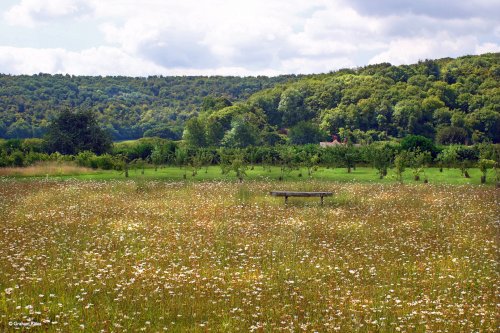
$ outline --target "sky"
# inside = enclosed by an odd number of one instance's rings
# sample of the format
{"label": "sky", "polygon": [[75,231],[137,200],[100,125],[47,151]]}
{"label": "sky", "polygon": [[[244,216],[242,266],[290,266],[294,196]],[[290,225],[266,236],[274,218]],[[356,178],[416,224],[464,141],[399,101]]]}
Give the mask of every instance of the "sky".
{"label": "sky", "polygon": [[0,73],[11,74],[49,73],[53,74],[146,76],[153,75],[231,75],[240,76],[323,73],[341,69],[385,62],[395,65],[415,63],[419,60],[496,52],[500,52],[500,0],[192,0],[0,0]]}

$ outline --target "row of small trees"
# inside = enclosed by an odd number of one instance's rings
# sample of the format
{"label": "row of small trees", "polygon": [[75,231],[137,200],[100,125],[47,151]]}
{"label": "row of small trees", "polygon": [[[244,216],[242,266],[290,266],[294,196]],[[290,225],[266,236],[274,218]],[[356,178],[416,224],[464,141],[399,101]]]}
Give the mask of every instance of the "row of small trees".
{"label": "row of small trees", "polygon": [[[399,146],[388,144],[361,147],[343,146],[318,149],[315,145],[303,146],[283,146],[271,148],[259,148],[235,149],[221,148],[213,150],[207,149],[198,149],[192,150],[180,147],[170,154],[157,145],[153,150],[150,161],[157,170],[159,165],[167,164],[176,165],[184,169],[184,178],[190,169],[192,177],[196,175],[200,169],[213,165],[220,165],[223,174],[234,172],[238,179],[242,180],[248,168],[253,169],[257,164],[268,170],[273,166],[278,166],[280,171],[279,179],[283,180],[291,171],[305,169],[309,178],[321,166],[329,168],[344,167],[349,174],[357,165],[370,166],[377,169],[380,180],[386,176],[389,168],[393,168],[398,181],[402,182],[404,172],[407,168],[411,169],[415,181],[419,181],[423,176],[424,182],[428,181],[425,168],[432,165],[441,168],[459,168],[464,177],[469,178],[468,168],[478,167],[482,173],[481,182],[485,183],[488,170],[494,169],[498,181],[500,164],[499,160],[500,152],[498,145],[484,145],[474,148],[459,146],[450,146],[440,152],[434,158],[432,153],[418,148],[411,150],[401,150]],[[301,170],[298,176],[303,176]]]}
{"label": "row of small trees", "polygon": [[139,168],[143,170],[148,164],[156,169],[163,165],[174,165],[183,169],[186,178],[189,171],[193,177],[203,168],[213,165],[220,165],[224,173],[235,172],[239,177],[244,174],[244,170],[259,165],[266,169],[275,166],[280,168],[280,179],[285,178],[292,170],[305,169],[309,177],[320,166],[331,168],[345,168],[348,173],[358,166],[371,166],[377,170],[380,178],[385,177],[389,168],[393,168],[398,178],[402,179],[401,173],[408,168],[412,170],[415,180],[426,179],[425,167],[432,166],[442,168],[459,168],[464,177],[469,177],[468,168],[477,167],[484,173],[481,181],[485,182],[488,170],[499,168],[500,144],[483,144],[472,146],[453,145],[440,148],[415,140],[407,140],[401,143],[390,142],[373,144],[364,146],[341,145],[327,148],[322,148],[317,145],[307,145],[297,146],[285,145],[270,147],[261,146],[244,148],[189,148],[181,144],[166,140],[146,140],[131,144],[117,144],[110,153],[97,155],[89,151],[82,151],[75,155],[48,154],[43,151],[42,142],[32,139],[24,141],[7,141],[0,145],[0,166],[26,166],[38,161],[59,160],[73,160],[81,166],[93,168],[122,170],[127,175],[129,168]]}

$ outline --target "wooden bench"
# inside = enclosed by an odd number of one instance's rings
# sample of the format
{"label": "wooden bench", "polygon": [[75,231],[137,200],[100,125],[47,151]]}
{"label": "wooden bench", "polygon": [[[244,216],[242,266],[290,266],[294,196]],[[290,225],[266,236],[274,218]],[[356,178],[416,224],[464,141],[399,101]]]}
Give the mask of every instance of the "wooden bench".
{"label": "wooden bench", "polygon": [[273,196],[281,197],[285,197],[285,205],[288,201],[288,197],[320,197],[321,203],[323,206],[323,198],[327,196],[331,196],[334,194],[331,192],[305,192],[283,191],[272,191],[269,193]]}

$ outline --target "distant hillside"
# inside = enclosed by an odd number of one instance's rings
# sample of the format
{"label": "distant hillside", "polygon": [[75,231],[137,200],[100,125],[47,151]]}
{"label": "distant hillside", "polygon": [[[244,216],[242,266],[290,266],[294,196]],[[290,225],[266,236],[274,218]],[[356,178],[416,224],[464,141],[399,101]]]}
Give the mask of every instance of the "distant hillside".
{"label": "distant hillside", "polygon": [[[196,140],[209,145],[245,146],[250,144],[271,143],[276,137],[277,129],[281,133],[287,133],[287,137],[280,138],[298,144],[317,142],[330,134],[338,134],[352,142],[366,142],[403,137],[410,134],[419,135],[434,139],[440,143],[466,143],[486,141],[500,142],[500,53],[477,56],[467,56],[456,59],[425,60],[413,65],[393,66],[387,63],[340,71],[328,74],[308,76],[293,82],[255,93],[247,101],[218,110],[205,112],[199,116],[199,122],[205,125],[205,140]],[[192,135],[187,132],[186,139],[191,141]],[[188,123],[187,130],[192,124]]]}
{"label": "distant hillside", "polygon": [[181,135],[184,121],[202,108],[211,107],[218,103],[232,103],[245,99],[255,92],[282,83],[299,79],[295,75],[272,77],[223,77],[219,76],[207,77],[155,77],[142,78],[120,77],[96,77],[42,74],[30,76],[25,75],[13,76],[0,74],[0,138],[15,138],[38,137],[43,134],[48,122],[63,109],[93,109],[104,126],[111,131],[115,139],[130,139],[142,137],[146,131],[170,134],[177,137]]}
{"label": "distant hillside", "polygon": [[95,111],[101,124],[110,131],[115,139],[130,139],[146,136],[157,136],[179,140],[183,132],[187,144],[207,146],[241,146],[287,142],[301,144],[325,139],[329,134],[337,134],[353,142],[365,142],[403,137],[409,134],[422,135],[443,143],[466,143],[486,141],[500,142],[500,53],[452,59],[426,60],[413,65],[393,66],[386,63],[316,75],[267,77],[157,77],[139,78],[117,77],[86,77],[55,75],[14,76],[0,75],[0,137],[9,138],[38,137],[42,135],[49,121],[63,109],[90,109]]}

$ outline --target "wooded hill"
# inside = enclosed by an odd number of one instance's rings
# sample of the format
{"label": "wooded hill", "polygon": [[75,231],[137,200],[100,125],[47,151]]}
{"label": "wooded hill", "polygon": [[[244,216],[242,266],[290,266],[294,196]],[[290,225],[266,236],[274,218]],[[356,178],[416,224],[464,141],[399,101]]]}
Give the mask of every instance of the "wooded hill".
{"label": "wooded hill", "polygon": [[253,93],[280,83],[297,80],[298,76],[292,75],[273,77],[224,77],[220,76],[204,77],[200,76],[170,77],[155,76],[144,78],[120,77],[98,77],[42,74],[14,76],[0,74],[0,138],[18,138],[41,137],[47,129],[47,125],[63,110],[91,110],[95,112],[101,125],[109,131],[114,139],[133,139],[142,137],[146,132],[175,140],[180,138],[185,120],[196,114],[201,109],[219,104],[228,105],[234,102],[248,98]]}
{"label": "wooded hill", "polygon": [[[209,110],[200,114],[199,121],[191,120],[187,122],[184,138],[193,145],[224,146],[243,147],[247,145],[266,143],[271,144],[280,139],[273,135],[277,129],[286,129],[287,135],[284,139],[294,144],[316,143],[330,134],[338,134],[341,139],[346,138],[351,142],[360,143],[404,137],[411,134],[435,139],[439,143],[469,143],[487,141],[500,142],[500,53],[477,56],[468,56],[455,59],[425,60],[413,65],[395,66],[386,63],[354,69],[348,69],[329,74],[309,76],[293,82],[255,93],[246,102],[217,110]],[[204,126],[204,137],[200,131],[200,123]]]}
{"label": "wooded hill", "polygon": [[0,136],[9,138],[41,136],[49,121],[65,108],[93,110],[102,126],[110,131],[115,139],[125,139],[154,135],[177,140],[182,135],[189,146],[214,146],[243,147],[251,145],[283,143],[288,141],[295,144],[313,143],[327,138],[329,134],[338,134],[340,138],[359,143],[403,137],[409,134],[422,135],[442,143],[500,142],[500,53],[452,59],[426,60],[413,65],[392,66],[386,63],[316,75],[267,77],[158,77],[138,78],[116,77],[84,77],[40,74],[32,76],[0,76]]}

